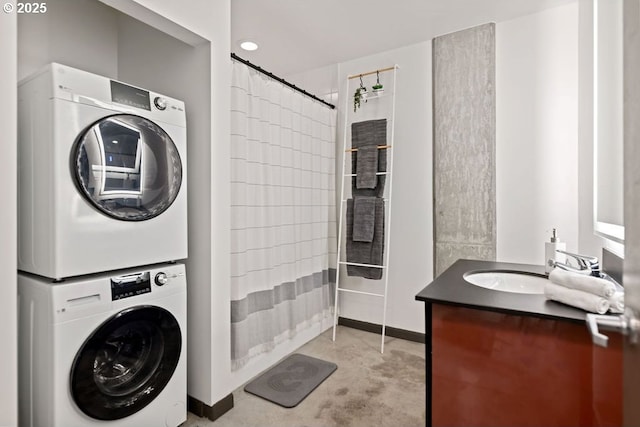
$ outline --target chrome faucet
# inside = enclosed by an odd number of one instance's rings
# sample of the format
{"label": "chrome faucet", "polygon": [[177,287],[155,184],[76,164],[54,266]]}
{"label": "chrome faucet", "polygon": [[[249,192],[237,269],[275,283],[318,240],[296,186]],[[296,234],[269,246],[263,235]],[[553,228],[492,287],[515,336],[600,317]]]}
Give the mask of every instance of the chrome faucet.
{"label": "chrome faucet", "polygon": [[564,254],[572,258],[577,262],[578,266],[577,268],[567,263],[563,263],[549,260],[550,265],[564,270],[597,277],[602,277],[598,258],[596,257],[577,254],[568,252],[561,250],[556,250],[556,252]]}

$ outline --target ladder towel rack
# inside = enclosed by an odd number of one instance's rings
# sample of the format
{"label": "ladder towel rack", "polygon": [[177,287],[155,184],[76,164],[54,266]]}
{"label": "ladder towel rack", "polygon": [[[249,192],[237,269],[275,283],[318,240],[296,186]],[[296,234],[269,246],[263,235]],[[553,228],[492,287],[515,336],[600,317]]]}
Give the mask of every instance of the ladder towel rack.
{"label": "ladder towel rack", "polygon": [[[338,246],[336,268],[336,283],[334,300],[333,341],[336,341],[336,332],[338,321],[339,301],[341,292],[357,295],[362,295],[382,298],[383,302],[381,347],[379,352],[384,353],[389,273],[389,259],[391,236],[391,230],[393,159],[393,151],[395,130],[396,85],[398,65],[360,74],[351,75],[347,76],[347,92],[345,96],[345,110],[343,141],[344,153],[342,167],[341,189],[338,237]],[[377,145],[378,150],[388,150],[389,154],[385,170],[376,172],[379,179],[388,179],[379,182],[388,182],[388,186],[377,196],[385,202],[387,212],[384,216],[384,227],[383,246],[386,250],[382,258],[382,265],[364,263],[350,262],[343,259],[342,243],[345,218],[345,205],[347,201],[345,194],[345,182],[351,183],[357,175],[354,169],[351,174],[346,172],[347,158],[358,151],[357,147],[347,148],[348,127],[355,122],[350,116],[350,112],[349,103],[352,99],[349,81],[353,79],[362,77],[389,71],[393,71],[392,84],[392,96],[390,104],[386,110],[385,118],[390,126],[387,130],[389,144]],[[346,269],[350,266],[364,268],[379,269],[384,277],[384,292],[370,292],[342,287],[340,281],[342,265]],[[379,98],[375,97],[369,100],[378,102]],[[368,108],[364,103],[361,109]],[[382,198],[386,190],[387,196]],[[353,198],[353,188],[351,192]]]}

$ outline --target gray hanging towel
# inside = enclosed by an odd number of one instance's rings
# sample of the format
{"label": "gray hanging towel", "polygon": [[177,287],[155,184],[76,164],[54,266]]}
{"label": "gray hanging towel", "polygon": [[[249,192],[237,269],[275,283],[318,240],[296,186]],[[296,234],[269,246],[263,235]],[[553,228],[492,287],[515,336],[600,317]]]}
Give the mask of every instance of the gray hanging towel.
{"label": "gray hanging towel", "polygon": [[[357,148],[383,145],[387,145],[387,119],[378,119],[352,123],[351,130],[351,144],[352,148]],[[356,151],[351,153],[352,161],[352,173],[356,173],[356,176],[352,178],[352,194],[355,196],[371,196],[382,197],[384,193],[385,181],[385,175],[380,175],[376,176],[376,184],[373,189],[367,188],[358,188],[357,183],[357,174],[358,152]],[[387,149],[377,150],[378,161],[377,172],[386,172],[387,154]]]}
{"label": "gray hanging towel", "polygon": [[354,197],[353,221],[353,241],[360,242],[372,242],[374,237],[376,201],[376,197]]}
{"label": "gray hanging towel", "polygon": [[378,150],[377,146],[367,146],[358,148],[356,166],[356,189],[374,189],[377,184],[377,178],[376,173],[378,169]]}
{"label": "gray hanging towel", "polygon": [[[354,203],[353,199],[347,199],[346,226],[346,261],[354,263],[376,265],[383,265],[384,241],[384,199],[375,198],[375,215],[374,234],[372,242],[363,242],[353,241],[353,223]],[[383,274],[383,268],[366,267],[347,265],[347,274],[350,276],[357,276],[369,279],[380,280]]]}

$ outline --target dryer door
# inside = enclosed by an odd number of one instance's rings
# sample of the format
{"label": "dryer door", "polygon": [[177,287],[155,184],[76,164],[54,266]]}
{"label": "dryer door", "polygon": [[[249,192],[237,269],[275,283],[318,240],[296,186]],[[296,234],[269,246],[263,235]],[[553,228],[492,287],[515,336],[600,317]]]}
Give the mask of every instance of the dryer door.
{"label": "dryer door", "polygon": [[78,138],[72,151],[71,166],[76,185],[84,197],[101,212],[117,220],[136,221],[146,220],[161,214],[171,205],[178,195],[182,180],[182,163],[177,149],[171,138],[160,126],[143,117],[127,114],[117,114],[102,119],[86,128]]}
{"label": "dryer door", "polygon": [[182,336],[178,322],[173,315],[166,310],[156,306],[138,306],[121,311],[104,322],[85,342],[77,354],[72,367],[70,382],[72,397],[79,409],[92,418],[103,420],[116,420],[132,415],[152,402],[163,390],[173,375],[181,354]]}

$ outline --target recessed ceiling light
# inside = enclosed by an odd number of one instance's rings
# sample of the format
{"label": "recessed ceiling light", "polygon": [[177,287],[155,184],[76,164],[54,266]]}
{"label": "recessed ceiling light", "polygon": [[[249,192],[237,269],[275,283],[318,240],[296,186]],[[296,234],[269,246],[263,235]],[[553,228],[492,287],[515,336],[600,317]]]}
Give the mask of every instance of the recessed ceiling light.
{"label": "recessed ceiling light", "polygon": [[244,40],[240,42],[240,46],[243,50],[250,51],[254,51],[258,49],[258,44],[252,41],[248,40]]}

